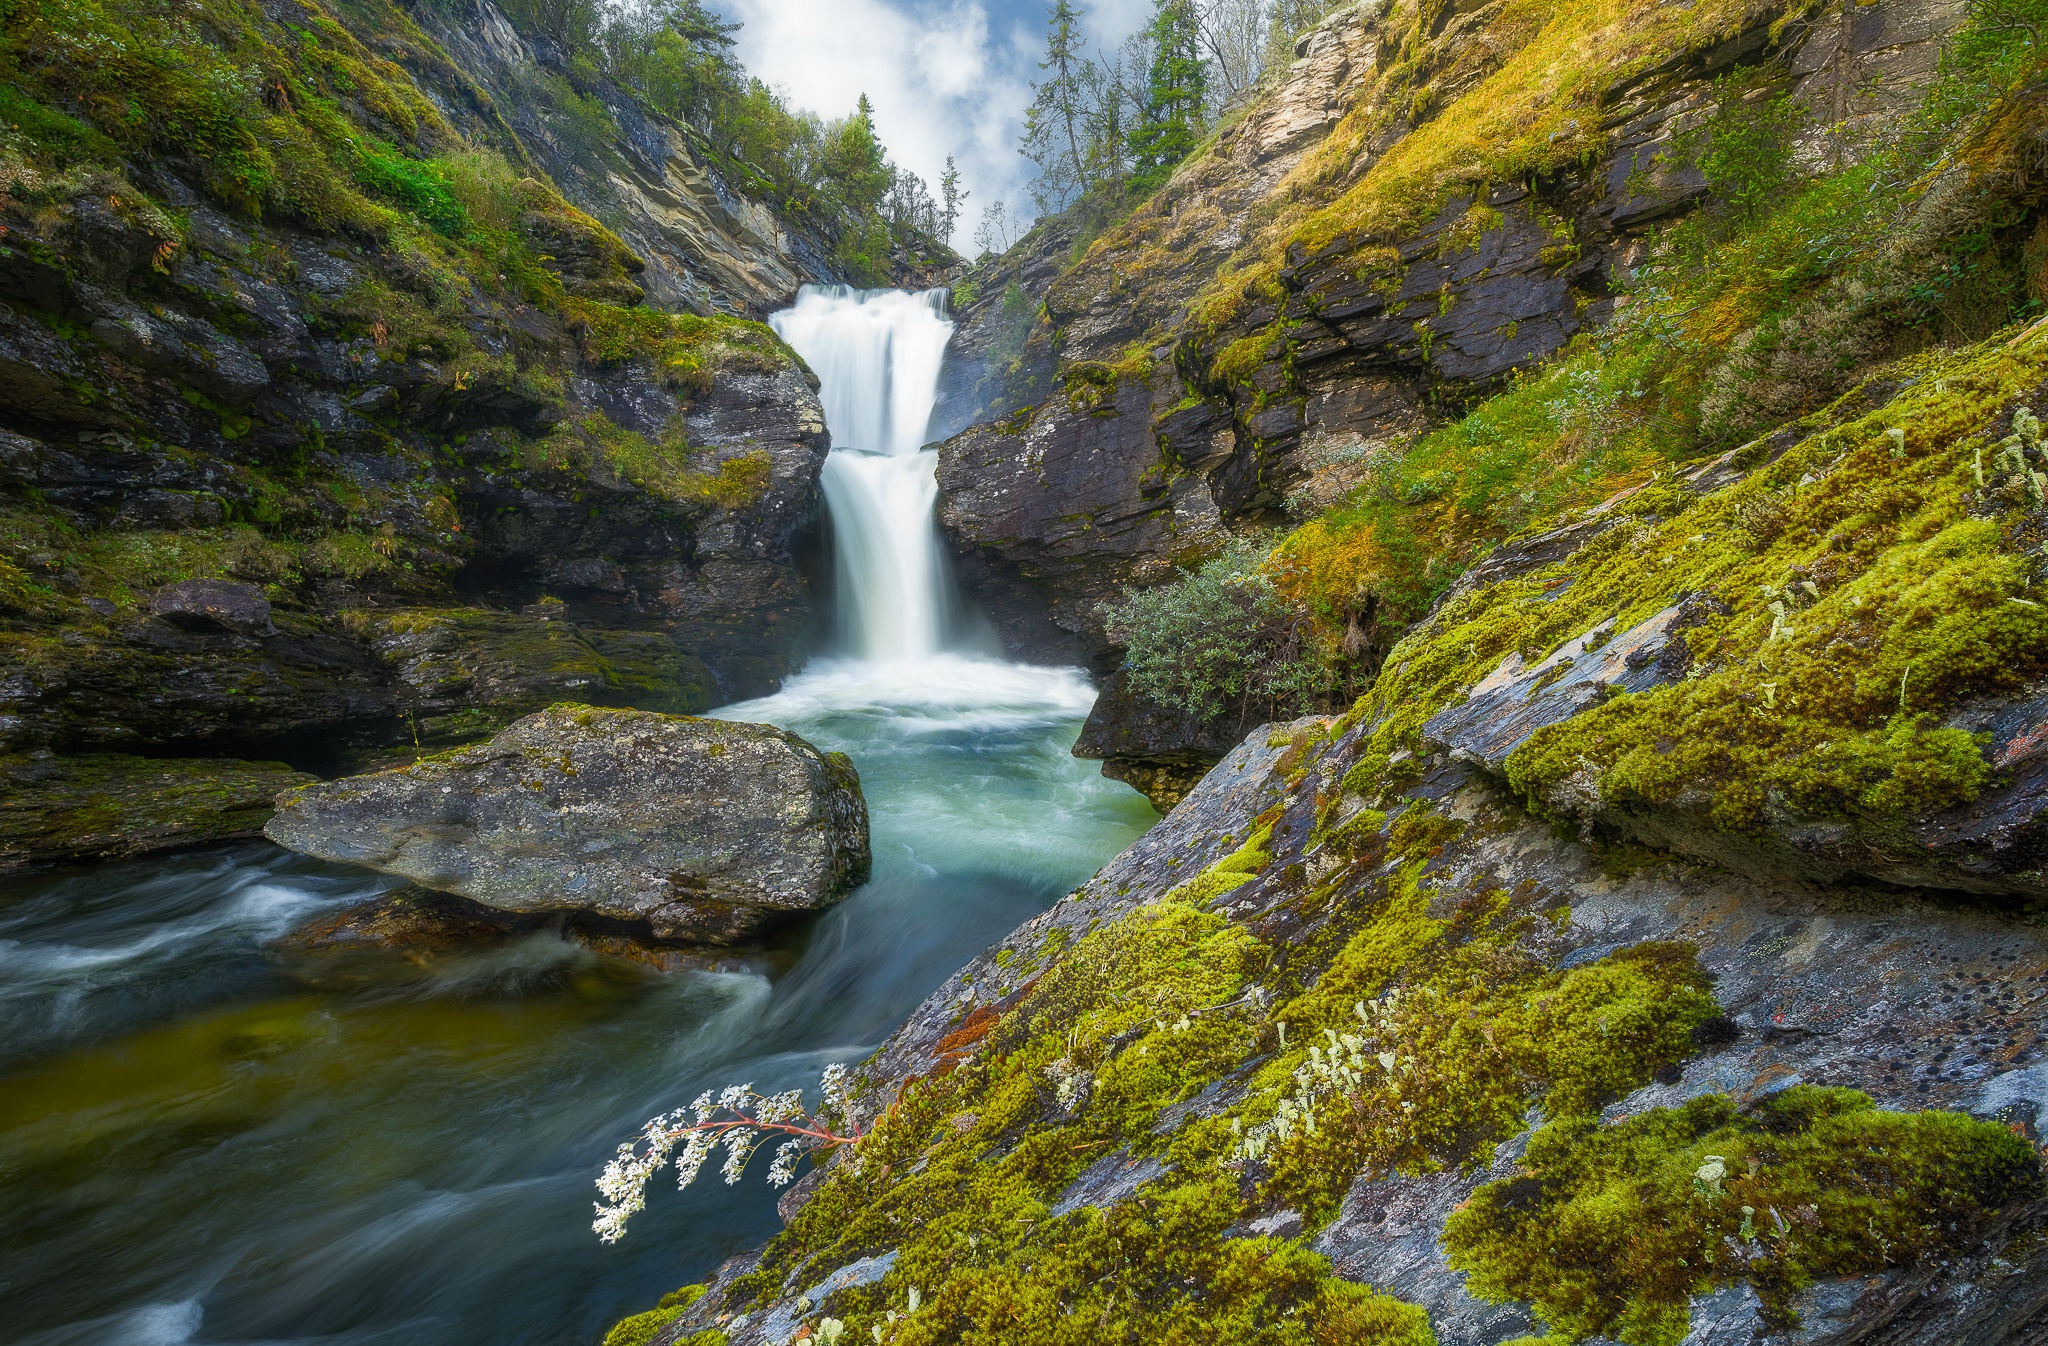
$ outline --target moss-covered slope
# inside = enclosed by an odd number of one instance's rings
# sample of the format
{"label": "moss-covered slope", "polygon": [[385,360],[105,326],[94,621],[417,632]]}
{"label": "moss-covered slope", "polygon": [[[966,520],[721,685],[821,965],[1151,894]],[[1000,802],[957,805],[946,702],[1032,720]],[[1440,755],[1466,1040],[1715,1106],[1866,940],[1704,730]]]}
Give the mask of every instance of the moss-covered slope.
{"label": "moss-covered slope", "polygon": [[[491,98],[401,5],[45,3],[27,0],[0,13],[0,659],[0,747],[285,758],[323,771],[383,750],[483,733],[563,695],[681,712],[769,689],[787,668],[807,614],[806,584],[792,556],[813,519],[825,433],[808,372],[766,327],[734,316],[666,312],[643,302],[644,259],[556,189]],[[227,585],[261,622],[216,621],[177,598],[195,585]]]}

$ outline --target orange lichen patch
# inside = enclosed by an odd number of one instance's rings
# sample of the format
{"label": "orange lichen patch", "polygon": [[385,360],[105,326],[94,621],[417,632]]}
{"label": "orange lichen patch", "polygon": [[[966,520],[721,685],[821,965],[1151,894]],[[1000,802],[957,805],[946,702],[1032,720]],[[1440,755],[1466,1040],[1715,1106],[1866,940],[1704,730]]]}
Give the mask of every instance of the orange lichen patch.
{"label": "orange lichen patch", "polygon": [[934,1063],[927,1075],[934,1079],[944,1078],[972,1055],[974,1049],[999,1023],[1001,1015],[994,1007],[983,1005],[973,1010],[956,1030],[943,1036],[937,1045]]}
{"label": "orange lichen patch", "polygon": [[980,1006],[970,1013],[957,1030],[944,1036],[938,1044],[938,1050],[941,1054],[960,1053],[986,1037],[999,1021],[1000,1015],[990,1006]]}

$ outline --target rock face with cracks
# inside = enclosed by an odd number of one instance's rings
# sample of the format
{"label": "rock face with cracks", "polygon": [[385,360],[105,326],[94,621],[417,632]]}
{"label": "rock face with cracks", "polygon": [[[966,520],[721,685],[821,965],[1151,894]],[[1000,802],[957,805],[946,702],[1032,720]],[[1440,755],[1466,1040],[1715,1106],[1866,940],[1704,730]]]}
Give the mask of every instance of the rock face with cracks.
{"label": "rock face with cracks", "polygon": [[514,912],[577,911],[644,924],[660,940],[736,943],[792,915],[829,906],[867,878],[870,866],[867,812],[854,768],[842,754],[821,752],[795,735],[766,726],[561,704],[519,721],[486,743],[396,769],[305,787],[283,796],[265,834],[289,849],[405,876],[424,886]]}

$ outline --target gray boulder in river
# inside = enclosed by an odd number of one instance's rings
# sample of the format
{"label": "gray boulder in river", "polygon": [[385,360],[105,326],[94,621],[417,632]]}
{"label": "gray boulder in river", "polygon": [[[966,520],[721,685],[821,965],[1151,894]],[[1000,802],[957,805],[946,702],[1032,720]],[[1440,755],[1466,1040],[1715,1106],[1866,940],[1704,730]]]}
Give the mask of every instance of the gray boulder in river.
{"label": "gray boulder in river", "polygon": [[830,906],[868,877],[871,861],[866,807],[852,762],[771,726],[564,704],[521,719],[487,742],[388,770],[300,788],[283,794],[265,835],[292,850],[405,876],[424,886],[515,912],[577,911],[646,924],[657,938],[731,944],[793,914]]}

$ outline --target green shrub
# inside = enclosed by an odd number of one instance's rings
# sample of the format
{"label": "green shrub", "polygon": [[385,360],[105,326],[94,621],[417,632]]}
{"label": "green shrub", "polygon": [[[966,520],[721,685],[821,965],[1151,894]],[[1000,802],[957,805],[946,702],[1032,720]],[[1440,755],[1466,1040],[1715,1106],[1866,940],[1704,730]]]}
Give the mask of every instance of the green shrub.
{"label": "green shrub", "polygon": [[1338,688],[1336,673],[1321,651],[1306,613],[1282,597],[1262,567],[1272,551],[1271,543],[1236,539],[1220,554],[1168,584],[1152,589],[1131,591],[1099,608],[1111,635],[1127,647],[1123,669],[1134,694],[1201,718],[1216,715],[1235,705],[1280,717],[1307,713]]}
{"label": "green shrub", "polygon": [[389,146],[366,141],[359,150],[356,174],[358,183],[399,203],[440,234],[455,239],[468,232],[471,221],[470,213],[454,194],[446,168],[433,161],[408,158]]}

